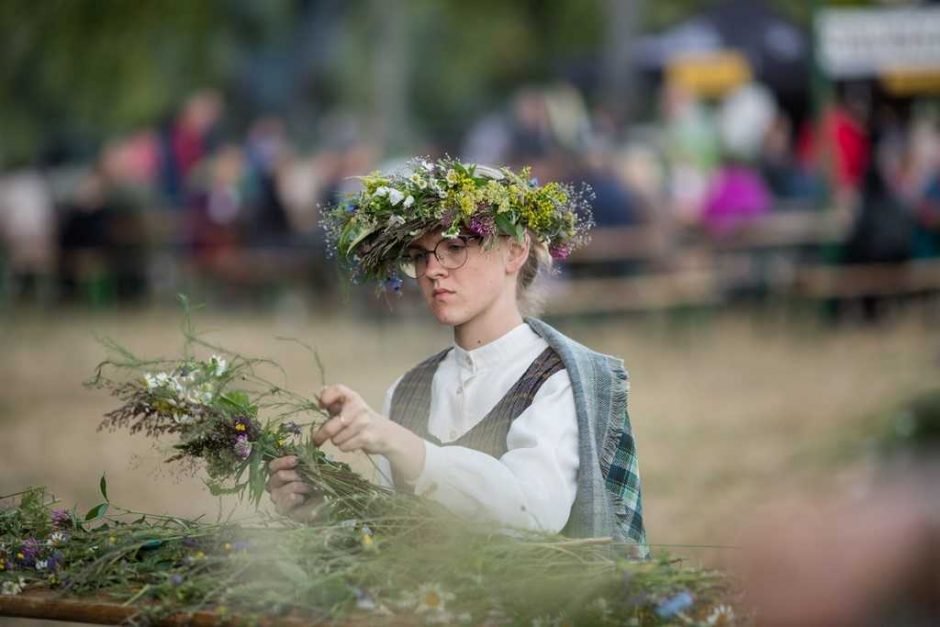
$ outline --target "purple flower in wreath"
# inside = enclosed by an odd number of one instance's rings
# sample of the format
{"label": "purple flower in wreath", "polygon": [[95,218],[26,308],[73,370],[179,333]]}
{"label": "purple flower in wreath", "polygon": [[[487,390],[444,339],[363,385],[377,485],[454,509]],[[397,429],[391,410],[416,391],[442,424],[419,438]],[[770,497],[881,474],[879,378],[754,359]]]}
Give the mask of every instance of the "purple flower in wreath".
{"label": "purple flower in wreath", "polygon": [[238,435],[234,445],[234,453],[241,459],[247,459],[251,453],[252,446],[246,435]]}
{"label": "purple flower in wreath", "polygon": [[549,252],[551,257],[556,260],[564,260],[570,255],[571,251],[571,247],[566,244],[556,244],[549,247]]}
{"label": "purple flower in wreath", "polygon": [[181,585],[184,581],[182,574],[174,573],[170,578],[170,582],[172,586],[177,587]]}
{"label": "purple flower in wreath", "polygon": [[53,509],[50,516],[52,525],[57,528],[62,528],[71,526],[72,520],[70,512],[65,509]]}
{"label": "purple flower in wreath", "polygon": [[491,216],[482,217],[478,215],[474,215],[471,219],[468,230],[475,235],[485,238],[494,234],[496,230],[495,223]]}
{"label": "purple flower in wreath", "polygon": [[395,292],[400,292],[403,286],[403,282],[401,278],[397,276],[391,276],[386,279],[385,284],[386,288],[391,290]]}

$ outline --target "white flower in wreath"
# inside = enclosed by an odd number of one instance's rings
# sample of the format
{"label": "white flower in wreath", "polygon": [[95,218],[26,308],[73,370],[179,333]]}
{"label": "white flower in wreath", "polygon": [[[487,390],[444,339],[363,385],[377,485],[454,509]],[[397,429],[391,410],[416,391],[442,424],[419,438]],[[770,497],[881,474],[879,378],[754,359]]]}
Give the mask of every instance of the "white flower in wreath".
{"label": "white flower in wreath", "polygon": [[409,181],[419,189],[423,190],[427,188],[428,184],[425,178],[423,178],[420,174],[416,172],[409,177]]}
{"label": "white flower in wreath", "polygon": [[414,204],[415,200],[413,196],[412,195],[408,195],[405,199],[403,205],[404,208],[409,208]]}
{"label": "white flower in wreath", "polygon": [[455,223],[442,233],[442,237],[449,239],[454,239],[460,236],[460,227],[459,223]]}
{"label": "white flower in wreath", "polygon": [[389,216],[388,223],[388,227],[393,227],[402,225],[405,223],[405,219],[403,216],[392,214],[394,215]]}
{"label": "white flower in wreath", "polygon": [[372,196],[375,198],[379,198],[386,197],[389,192],[389,188],[385,186],[379,186],[375,191]]}
{"label": "white flower in wreath", "polygon": [[405,196],[404,193],[394,188],[389,188],[388,195],[389,200],[392,206],[396,206],[403,201]]}
{"label": "white flower in wreath", "polygon": [[48,560],[40,560],[36,561],[35,566],[36,570],[40,571],[47,570],[48,568]]}

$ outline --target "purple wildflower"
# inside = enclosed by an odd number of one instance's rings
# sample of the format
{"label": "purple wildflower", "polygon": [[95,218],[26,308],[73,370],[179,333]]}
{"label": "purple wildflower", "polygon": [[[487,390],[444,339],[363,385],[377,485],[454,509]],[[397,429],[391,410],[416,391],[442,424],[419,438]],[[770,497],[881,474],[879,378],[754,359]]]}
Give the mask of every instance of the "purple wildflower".
{"label": "purple wildflower", "polygon": [[16,555],[17,560],[23,565],[29,567],[34,565],[41,549],[40,543],[34,538],[27,538],[23,542],[19,551]]}
{"label": "purple wildflower", "polygon": [[355,213],[358,211],[359,207],[358,203],[354,202],[350,202],[346,207],[346,211],[349,213]]}
{"label": "purple wildflower", "polygon": [[494,234],[496,229],[494,219],[490,216],[484,216],[474,215],[471,219],[468,230],[475,235],[486,238]]}
{"label": "purple wildflower", "polygon": [[176,573],[170,576],[170,582],[175,588],[179,586],[183,583],[184,579],[181,574]]}
{"label": "purple wildflower", "polygon": [[570,245],[566,244],[558,244],[550,246],[549,251],[552,258],[556,260],[564,260],[570,255],[571,251]]}
{"label": "purple wildflower", "polygon": [[238,435],[234,445],[234,451],[237,456],[242,459],[247,459],[250,455],[252,446],[246,435]]}
{"label": "purple wildflower", "polygon": [[55,550],[52,554],[47,561],[49,570],[56,570],[64,563],[65,557],[64,553],[59,550]]}
{"label": "purple wildflower", "polygon": [[301,428],[296,422],[292,421],[288,421],[281,424],[280,428],[283,432],[288,433],[295,435],[301,435]]}
{"label": "purple wildflower", "polygon": [[539,183],[539,179],[537,177],[533,177],[529,179],[528,184],[531,188],[535,188],[538,187]]}
{"label": "purple wildflower", "polygon": [[53,526],[57,528],[62,528],[71,526],[72,520],[70,512],[65,509],[53,509],[51,513],[51,521]]}

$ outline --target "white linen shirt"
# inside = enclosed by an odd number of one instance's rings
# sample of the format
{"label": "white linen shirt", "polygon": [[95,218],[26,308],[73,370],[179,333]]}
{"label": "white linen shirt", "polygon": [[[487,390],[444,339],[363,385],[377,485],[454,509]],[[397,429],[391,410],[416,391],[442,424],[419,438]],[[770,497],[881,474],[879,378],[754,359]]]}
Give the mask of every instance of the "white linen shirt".
{"label": "white linen shirt", "polygon": [[[507,435],[507,452],[498,459],[467,447],[448,445],[478,424],[513,386],[548,344],[524,323],[492,342],[468,352],[456,345],[441,361],[433,377],[428,431],[442,442],[444,447],[425,441],[425,465],[414,483],[415,493],[436,500],[459,516],[494,522],[506,527],[557,532],[565,526],[576,494],[578,463],[578,429],[570,377],[565,369],[549,377],[538,390],[530,406],[520,414],[512,424]],[[391,402],[400,378],[387,390],[383,411],[386,416],[390,415]],[[378,460],[383,482],[388,486],[391,473],[387,460],[380,456]]]}

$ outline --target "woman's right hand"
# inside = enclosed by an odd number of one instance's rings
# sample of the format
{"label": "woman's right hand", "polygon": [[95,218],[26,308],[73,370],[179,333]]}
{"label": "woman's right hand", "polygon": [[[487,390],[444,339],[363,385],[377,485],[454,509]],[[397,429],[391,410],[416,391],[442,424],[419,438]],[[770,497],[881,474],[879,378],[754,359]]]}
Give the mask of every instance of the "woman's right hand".
{"label": "woman's right hand", "polygon": [[266,487],[278,513],[299,521],[307,521],[316,505],[316,499],[309,498],[315,491],[313,487],[303,481],[296,469],[299,460],[294,455],[273,459],[269,464],[270,475]]}

